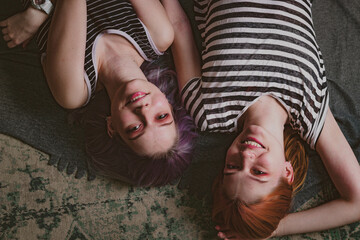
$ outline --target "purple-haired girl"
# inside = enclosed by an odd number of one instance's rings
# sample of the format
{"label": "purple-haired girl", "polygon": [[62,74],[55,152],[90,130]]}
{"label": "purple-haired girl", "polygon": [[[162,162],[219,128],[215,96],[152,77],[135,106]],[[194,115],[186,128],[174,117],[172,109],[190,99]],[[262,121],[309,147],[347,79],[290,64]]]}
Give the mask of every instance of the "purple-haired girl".
{"label": "purple-haired girl", "polygon": [[[76,109],[87,105],[99,90],[105,89],[110,101],[110,115],[106,117],[106,124],[102,131],[108,133],[107,141],[89,133],[87,148],[91,158],[90,165],[105,175],[126,180],[137,185],[145,186],[166,184],[179,177],[189,164],[194,136],[191,123],[181,108],[171,105],[163,92],[149,80],[140,67],[146,62],[156,60],[170,45],[173,40],[174,32],[165,12],[159,1],[155,0],[140,1],[100,0],[59,1],[49,0],[33,0],[25,2],[26,10],[0,22],[4,39],[10,48],[20,45],[26,46],[27,42],[34,36],[42,55],[42,63],[46,79],[53,95],[58,104],[67,109]],[[168,76],[167,71],[159,69],[155,75],[154,79],[158,78],[167,81],[161,74]],[[149,71],[150,76],[155,71]],[[128,173],[125,178],[122,173]]]}

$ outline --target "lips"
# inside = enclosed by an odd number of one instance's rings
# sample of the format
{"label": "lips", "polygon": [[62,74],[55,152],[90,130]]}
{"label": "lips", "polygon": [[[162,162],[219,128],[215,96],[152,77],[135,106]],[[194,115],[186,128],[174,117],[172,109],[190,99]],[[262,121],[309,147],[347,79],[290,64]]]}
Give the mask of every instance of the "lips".
{"label": "lips", "polygon": [[140,92],[137,92],[133,94],[129,97],[127,102],[126,105],[136,102],[148,95],[150,93],[147,93],[139,91]]}
{"label": "lips", "polygon": [[248,138],[244,141],[241,143],[247,147],[252,148],[265,148],[262,143],[255,138],[250,137]]}

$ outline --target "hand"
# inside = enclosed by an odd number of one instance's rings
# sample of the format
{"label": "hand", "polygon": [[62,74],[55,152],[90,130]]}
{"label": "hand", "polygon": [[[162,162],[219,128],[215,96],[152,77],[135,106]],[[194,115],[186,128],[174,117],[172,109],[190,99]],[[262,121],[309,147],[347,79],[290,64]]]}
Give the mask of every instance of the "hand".
{"label": "hand", "polygon": [[[249,239],[242,238],[239,234],[228,229],[222,228],[221,227],[217,225],[215,228],[218,232],[217,236],[222,239],[227,240],[233,239],[240,240],[251,240]],[[275,236],[275,230],[270,237]],[[269,238],[264,238],[267,239]]]}
{"label": "hand", "polygon": [[239,237],[241,236],[237,233],[225,228],[221,228],[221,227],[217,225],[215,228],[218,232],[217,236],[221,238],[222,239],[226,240],[231,239],[242,240],[246,240],[246,239]]}

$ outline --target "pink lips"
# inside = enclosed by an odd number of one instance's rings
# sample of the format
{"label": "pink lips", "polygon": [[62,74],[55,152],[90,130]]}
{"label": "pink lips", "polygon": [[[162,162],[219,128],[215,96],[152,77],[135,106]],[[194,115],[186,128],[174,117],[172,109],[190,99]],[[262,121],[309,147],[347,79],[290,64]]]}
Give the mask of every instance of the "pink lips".
{"label": "pink lips", "polygon": [[128,104],[136,102],[148,95],[149,94],[144,92],[138,91],[140,92],[137,92],[133,94],[129,97],[127,102],[126,105],[128,105]]}
{"label": "pink lips", "polygon": [[[250,141],[255,142],[260,145],[261,145],[262,148],[265,148],[263,144],[258,140],[257,139],[252,137],[248,137],[245,141]],[[246,147],[254,149],[255,148],[259,148],[259,147],[249,144],[242,143],[246,146]]]}

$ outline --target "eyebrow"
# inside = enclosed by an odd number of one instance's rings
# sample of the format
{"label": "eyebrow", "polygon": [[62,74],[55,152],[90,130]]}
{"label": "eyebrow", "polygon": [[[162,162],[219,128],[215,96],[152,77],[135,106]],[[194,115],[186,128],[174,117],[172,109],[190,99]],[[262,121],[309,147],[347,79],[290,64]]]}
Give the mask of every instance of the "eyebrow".
{"label": "eyebrow", "polygon": [[132,138],[128,138],[128,140],[135,140],[142,136],[145,132],[144,130],[143,132],[142,132],[136,136]]}
{"label": "eyebrow", "polygon": [[170,125],[175,121],[171,120],[173,121],[166,123],[160,125],[160,127]]}
{"label": "eyebrow", "polygon": [[236,172],[232,172],[228,173],[223,173],[224,176],[227,176],[232,175]]}
{"label": "eyebrow", "polygon": [[[265,183],[269,181],[263,181],[255,177],[251,176],[250,178],[261,183]],[[232,172],[228,173],[223,173],[224,176],[229,176],[234,174],[237,172]]]}
{"label": "eyebrow", "polygon": [[[128,140],[135,140],[139,138],[140,137],[145,134],[145,129],[143,132],[138,135],[132,138],[128,138]],[[160,125],[160,127],[171,125],[174,121],[172,120],[171,122],[165,123]]]}

